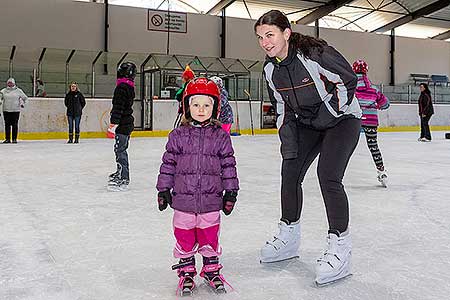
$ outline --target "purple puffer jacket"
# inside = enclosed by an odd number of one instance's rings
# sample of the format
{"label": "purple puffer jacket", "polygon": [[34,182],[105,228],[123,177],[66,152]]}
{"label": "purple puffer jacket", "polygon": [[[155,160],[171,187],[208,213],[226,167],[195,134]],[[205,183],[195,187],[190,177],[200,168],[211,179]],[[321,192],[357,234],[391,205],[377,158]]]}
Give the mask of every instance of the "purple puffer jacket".
{"label": "purple puffer jacket", "polygon": [[234,153],[230,137],[226,131],[216,125],[211,125],[204,127],[184,126],[174,129],[170,134],[163,157],[157,184],[158,191],[172,190],[172,208],[180,211],[196,213],[203,213],[221,210],[223,206],[222,195],[224,190],[229,191],[238,191],[239,185],[236,171]]}

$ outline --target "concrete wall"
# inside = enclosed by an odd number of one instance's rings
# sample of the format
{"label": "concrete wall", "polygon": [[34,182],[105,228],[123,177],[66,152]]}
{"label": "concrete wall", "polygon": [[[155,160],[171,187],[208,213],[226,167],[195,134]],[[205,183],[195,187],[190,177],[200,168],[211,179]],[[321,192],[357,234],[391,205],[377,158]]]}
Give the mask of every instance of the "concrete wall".
{"label": "concrete wall", "polygon": [[[0,12],[0,45],[9,46],[16,44],[19,52],[29,48],[37,49],[42,47],[72,49],[99,50],[103,49],[103,25],[104,13],[102,4],[77,2],[66,0],[2,0]],[[167,33],[147,30],[147,10],[145,9],[110,5],[109,52],[121,52],[166,53]],[[389,83],[389,36],[383,35],[320,28],[320,35],[343,54],[351,62],[358,58],[366,58],[370,67],[370,75],[374,83]],[[410,73],[450,74],[450,43],[443,41],[426,40],[397,37],[395,58],[396,84],[407,82]],[[221,20],[218,16],[187,14],[187,34],[170,33],[170,52],[178,54],[192,54],[204,56],[220,56],[220,46]],[[231,18],[227,19],[226,34],[226,57],[261,60],[265,57],[260,49],[253,31],[254,20]],[[314,28],[294,24],[294,30],[305,34],[314,35]]]}
{"label": "concrete wall", "polygon": [[[388,110],[379,112],[380,127],[412,126],[420,125],[420,119],[418,113],[418,104],[392,104]],[[435,113],[430,121],[430,125],[435,126],[450,126],[450,105],[436,105],[435,103],[434,108]]]}

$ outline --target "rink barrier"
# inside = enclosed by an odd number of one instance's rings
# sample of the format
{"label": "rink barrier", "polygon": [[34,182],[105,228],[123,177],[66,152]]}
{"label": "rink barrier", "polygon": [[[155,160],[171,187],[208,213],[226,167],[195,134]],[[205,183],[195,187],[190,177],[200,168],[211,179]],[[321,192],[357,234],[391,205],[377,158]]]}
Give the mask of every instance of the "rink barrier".
{"label": "rink barrier", "polygon": [[[19,140],[40,140],[63,139],[68,139],[68,132],[19,132]],[[167,137],[171,130],[158,130],[156,131],[135,131],[132,133],[132,137]],[[380,132],[420,132],[420,126],[397,126],[395,127],[379,127],[378,130]],[[80,139],[95,138],[107,138],[105,132],[81,132]],[[255,129],[254,131],[255,135],[260,135],[277,134],[277,129]],[[430,126],[431,131],[450,131],[450,126]],[[241,135],[251,135],[251,129],[244,129],[240,131]],[[0,134],[0,139],[3,140],[4,138],[4,134],[2,131]]]}

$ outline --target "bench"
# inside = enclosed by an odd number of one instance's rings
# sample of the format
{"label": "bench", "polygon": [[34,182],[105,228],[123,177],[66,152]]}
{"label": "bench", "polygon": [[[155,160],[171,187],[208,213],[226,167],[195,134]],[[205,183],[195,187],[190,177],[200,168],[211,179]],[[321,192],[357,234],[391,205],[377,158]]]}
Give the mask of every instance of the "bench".
{"label": "bench", "polygon": [[435,85],[444,85],[444,83],[447,87],[449,83],[449,79],[447,75],[431,75],[431,80],[434,84]]}
{"label": "bench", "polygon": [[417,83],[427,83],[427,85],[430,81],[431,80],[430,75],[426,74],[411,73],[410,75],[415,85],[417,85]]}

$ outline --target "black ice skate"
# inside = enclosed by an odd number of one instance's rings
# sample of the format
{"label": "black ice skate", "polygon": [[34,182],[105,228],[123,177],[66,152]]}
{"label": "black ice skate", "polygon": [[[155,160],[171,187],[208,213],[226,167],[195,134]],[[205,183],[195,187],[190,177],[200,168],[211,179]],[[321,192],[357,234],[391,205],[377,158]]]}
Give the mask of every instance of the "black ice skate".
{"label": "black ice skate", "polygon": [[123,179],[119,177],[117,177],[108,181],[108,185],[107,187],[108,191],[126,191],[128,190],[129,180],[127,179]]}

